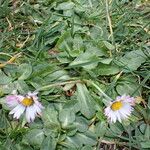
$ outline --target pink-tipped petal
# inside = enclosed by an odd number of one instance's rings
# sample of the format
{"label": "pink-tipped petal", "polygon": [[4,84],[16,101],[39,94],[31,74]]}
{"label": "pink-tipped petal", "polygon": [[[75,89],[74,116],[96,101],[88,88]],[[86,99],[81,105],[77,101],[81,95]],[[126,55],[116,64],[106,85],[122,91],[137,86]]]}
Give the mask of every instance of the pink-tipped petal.
{"label": "pink-tipped petal", "polygon": [[10,108],[13,107],[14,107],[18,105],[19,104],[18,99],[18,97],[14,95],[11,95],[6,97],[6,102],[9,108],[10,106]]}

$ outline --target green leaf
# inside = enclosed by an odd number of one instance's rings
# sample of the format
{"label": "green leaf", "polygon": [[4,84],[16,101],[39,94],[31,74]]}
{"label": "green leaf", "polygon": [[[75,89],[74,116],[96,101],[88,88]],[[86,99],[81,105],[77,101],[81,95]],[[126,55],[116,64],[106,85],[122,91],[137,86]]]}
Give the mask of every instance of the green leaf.
{"label": "green leaf", "polygon": [[117,84],[116,89],[119,95],[124,95],[122,94],[131,95],[134,93],[134,96],[136,96],[140,95],[141,91],[140,93],[141,88],[138,89],[139,85],[136,78],[132,76],[126,76],[124,77],[125,76],[121,77]]}
{"label": "green leaf", "polygon": [[87,121],[84,117],[80,116],[81,117],[76,117],[76,121],[74,123],[76,126],[78,131],[80,132],[84,132],[88,130],[89,124],[88,119]]}
{"label": "green leaf", "polygon": [[[117,124],[111,124],[110,128],[110,132],[115,133],[113,134],[121,135],[124,130],[124,129],[120,123],[115,123]],[[107,133],[110,135],[111,135],[111,133]]]}
{"label": "green leaf", "polygon": [[5,94],[7,94],[10,93],[8,94],[12,93],[12,92],[15,88],[15,84],[13,83],[8,83],[10,84],[2,85],[0,87],[0,91]]}
{"label": "green leaf", "polygon": [[101,59],[100,62],[104,64],[110,64],[111,63],[113,59],[111,58],[104,58],[106,59]]}
{"label": "green leaf", "polygon": [[84,148],[83,146],[81,150],[92,150],[94,149],[90,146],[84,146]]}
{"label": "green leaf", "polygon": [[69,64],[70,67],[85,67],[87,70],[87,68],[90,69],[95,68],[97,65],[99,61],[99,60],[95,53],[94,52],[94,51],[89,50],[91,51],[86,51],[86,52],[79,55],[74,61]]}
{"label": "green leaf", "polygon": [[45,80],[41,77],[34,77],[36,78],[32,78],[32,80],[27,81],[36,89],[41,88],[39,87],[43,86],[47,84]]}
{"label": "green leaf", "polygon": [[147,140],[149,140],[150,138],[150,125],[148,124],[146,124],[146,126],[144,134],[144,138]]}
{"label": "green leaf", "polygon": [[25,145],[21,143],[20,144],[16,144],[15,147],[15,149],[13,150],[25,150],[23,149],[28,150],[35,150],[29,145]]}
{"label": "green leaf", "polygon": [[135,96],[137,95],[137,97],[140,93],[141,92],[135,90],[137,89],[139,85],[136,83],[127,83],[123,82],[125,83],[119,84],[117,85],[116,89],[119,95],[124,95],[122,94],[130,95],[134,93],[134,97]]}
{"label": "green leaf", "polygon": [[53,107],[49,106],[47,106],[47,108],[43,111],[42,115],[42,119],[44,123],[44,125],[48,128],[55,129],[55,130],[59,129],[59,123],[57,117],[58,119],[58,113]]}
{"label": "green leaf", "polygon": [[[0,116],[2,116],[0,117],[0,131],[2,129],[8,128],[8,122],[7,122],[7,118],[5,117],[4,113],[2,113],[2,111],[0,110]],[[1,101],[1,100],[0,100]],[[1,103],[1,102],[0,102]]]}
{"label": "green leaf", "polygon": [[110,43],[106,41],[103,41],[104,45],[110,50],[114,50],[115,48],[115,46]]}
{"label": "green leaf", "polygon": [[40,147],[44,139],[44,134],[43,130],[39,129],[33,129],[29,131],[25,136],[23,141],[28,143],[34,146]]}
{"label": "green leaf", "polygon": [[77,57],[82,53],[84,52],[85,48],[82,37],[80,36],[82,35],[78,35],[78,34],[74,36],[73,41],[72,52],[71,50],[70,55],[73,57]]}
{"label": "green leaf", "polygon": [[71,49],[73,43],[73,39],[72,39],[70,31],[67,31],[62,34],[57,42],[56,47],[61,51],[63,51],[69,53]]}
{"label": "green leaf", "polygon": [[95,114],[94,101],[94,100],[89,93],[89,92],[84,84],[78,83],[77,84],[77,98],[79,102],[79,106],[81,107],[80,110],[83,115],[88,118],[90,118]]}
{"label": "green leaf", "polygon": [[59,10],[64,10],[73,9],[74,5],[74,3],[72,2],[64,2],[62,3],[61,3],[54,9]]}
{"label": "green leaf", "polygon": [[65,142],[67,143],[65,144],[71,145],[69,146],[76,148],[74,147],[79,148],[83,146],[81,145],[87,145],[92,146],[96,144],[97,143],[95,134],[94,134],[91,132],[86,132],[82,133],[77,133],[75,136],[71,137],[67,137]]}
{"label": "green leaf", "polygon": [[21,74],[19,78],[17,79],[21,80],[25,80],[26,79],[31,75],[32,71],[32,66],[29,64],[21,64],[18,69],[19,73]]}
{"label": "green leaf", "polygon": [[[14,150],[13,147],[12,143],[10,138],[7,138],[5,141],[5,142],[2,147],[2,150],[10,150],[10,149]],[[1,148],[1,147],[0,146],[0,148]]]}
{"label": "green leaf", "polygon": [[145,54],[144,54],[142,50],[136,50],[128,52],[118,61],[118,63],[119,65],[124,67],[124,71],[127,72],[128,72],[132,71],[137,70],[138,66],[139,68],[141,64],[145,62],[147,58]]}
{"label": "green leaf", "polygon": [[150,147],[150,140],[143,142],[140,143],[142,148],[147,149],[149,149]]}
{"label": "green leaf", "polygon": [[102,75],[113,75],[119,73],[120,71],[119,67],[111,64],[107,65],[108,64],[101,64],[103,63],[99,64],[97,68],[93,70],[97,76]]}
{"label": "green leaf", "polygon": [[14,84],[16,88],[16,90],[18,90],[20,94],[27,94],[28,91],[29,93],[29,88],[25,81],[23,80],[18,80],[14,82]]}
{"label": "green leaf", "polygon": [[49,74],[55,71],[58,67],[53,64],[49,63],[50,64],[46,63],[43,63],[43,62],[39,64],[34,67],[33,68],[33,72],[30,77],[31,78],[40,77],[44,77]]}
{"label": "green leaf", "polygon": [[97,123],[95,129],[96,127],[95,131],[96,135],[101,138],[104,136],[107,130],[107,123],[103,121],[104,122],[99,122]]}
{"label": "green leaf", "polygon": [[64,70],[58,70],[60,71],[56,71],[52,73],[45,77],[45,81],[50,82],[56,80],[69,80],[70,78],[66,71]]}
{"label": "green leaf", "polygon": [[51,137],[52,136],[49,136],[45,138],[42,143],[41,148],[40,150],[55,150],[56,148],[56,143],[57,145],[56,139]]}
{"label": "green leaf", "polygon": [[86,48],[87,51],[91,51],[92,52],[98,56],[100,57],[101,56],[108,56],[107,51],[107,50],[102,47],[102,43],[97,43],[93,41],[93,42],[88,43],[90,42],[88,42],[85,44]]}
{"label": "green leaf", "polygon": [[4,17],[2,18],[6,17],[7,17],[7,16],[10,12],[10,7],[8,7],[9,3],[9,1],[7,0],[5,1],[0,1],[0,10],[1,14],[0,12],[0,18],[1,18]]}
{"label": "green leaf", "polygon": [[0,84],[3,84],[1,85],[6,84],[7,84],[11,82],[12,81],[11,77],[6,76],[2,71],[1,69],[0,71]]}
{"label": "green leaf", "polygon": [[59,119],[62,124],[63,129],[64,128],[67,127],[67,126],[75,121],[75,114],[72,109],[62,109],[59,113]]}

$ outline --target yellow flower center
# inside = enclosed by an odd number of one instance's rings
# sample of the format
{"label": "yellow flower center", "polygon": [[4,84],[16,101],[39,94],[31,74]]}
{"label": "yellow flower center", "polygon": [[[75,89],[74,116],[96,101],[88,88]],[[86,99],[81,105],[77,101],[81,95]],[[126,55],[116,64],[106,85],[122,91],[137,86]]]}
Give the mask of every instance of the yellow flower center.
{"label": "yellow flower center", "polygon": [[20,102],[25,106],[31,106],[34,102],[32,98],[28,98],[26,97]]}
{"label": "yellow flower center", "polygon": [[119,110],[121,107],[122,109],[123,103],[120,101],[116,101],[118,102],[114,102],[111,106],[111,109],[114,111]]}

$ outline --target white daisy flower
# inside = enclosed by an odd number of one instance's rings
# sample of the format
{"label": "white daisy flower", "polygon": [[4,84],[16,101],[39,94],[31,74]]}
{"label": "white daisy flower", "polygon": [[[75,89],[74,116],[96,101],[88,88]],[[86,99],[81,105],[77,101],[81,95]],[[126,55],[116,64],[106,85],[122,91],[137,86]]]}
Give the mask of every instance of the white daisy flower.
{"label": "white daisy flower", "polygon": [[44,110],[44,108],[40,102],[39,103],[37,95],[39,93],[35,92],[32,92],[34,93],[28,92],[29,93],[25,96],[15,94],[17,93],[12,93],[15,95],[10,95],[6,97],[6,102],[8,106],[12,109],[9,114],[13,114],[13,118],[19,119],[21,115],[25,112],[25,114],[27,122],[33,122],[35,118],[37,115],[41,115],[42,111],[43,108]]}
{"label": "white daisy flower", "polygon": [[113,123],[114,123],[118,120],[120,123],[123,119],[127,119],[130,116],[132,111],[133,111],[133,107],[135,104],[135,100],[134,98],[129,96],[124,95],[122,96],[118,96],[115,101],[111,102],[109,106],[104,110],[105,114],[110,122]]}

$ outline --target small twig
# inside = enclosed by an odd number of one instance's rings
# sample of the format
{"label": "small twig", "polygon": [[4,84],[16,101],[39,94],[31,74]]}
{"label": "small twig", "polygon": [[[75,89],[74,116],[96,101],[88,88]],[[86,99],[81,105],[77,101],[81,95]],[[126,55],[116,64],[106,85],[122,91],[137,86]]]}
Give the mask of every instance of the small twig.
{"label": "small twig", "polygon": [[107,105],[113,100],[106,94],[105,94],[101,88],[93,82],[89,80],[85,80],[86,82],[94,86],[106,99],[106,101],[104,98],[103,102],[106,106]]}
{"label": "small twig", "polygon": [[17,58],[22,55],[20,54],[22,53],[19,53],[15,55],[10,58],[7,62],[3,63],[0,64],[0,68],[2,68],[6,66],[8,64],[9,64],[13,63],[16,59]]}
{"label": "small twig", "polygon": [[37,91],[43,91],[41,90],[47,89],[53,87],[62,86],[63,85],[75,83],[82,83],[82,81],[81,80],[78,80],[74,81],[69,81],[57,83],[55,83],[48,85],[42,87],[36,90]]}
{"label": "small twig", "polygon": [[[29,37],[29,32],[28,30],[28,35],[24,42],[22,43],[15,44],[17,45],[15,46],[21,48],[24,47],[25,43],[29,40],[30,36]],[[19,42],[20,42],[18,39],[16,40]]]}
{"label": "small twig", "polygon": [[0,52],[0,55],[5,55],[11,57],[13,57],[11,55],[3,52]]}
{"label": "small twig", "polygon": [[[108,0],[106,0],[106,12],[109,26],[110,31],[110,35],[112,42],[113,46],[114,44],[114,38],[113,33],[112,24],[109,12],[109,5]],[[110,57],[112,57],[112,53],[110,49],[109,54],[110,52]]]}
{"label": "small twig", "polygon": [[111,19],[110,16],[109,11],[109,7],[108,0],[106,0],[106,10],[108,22],[110,30],[110,35],[112,39],[112,44],[114,41],[113,32]]}
{"label": "small twig", "polygon": [[8,23],[9,27],[8,26],[8,31],[12,31],[13,29],[13,27],[11,23],[8,18],[7,16],[6,19]]}
{"label": "small twig", "polygon": [[118,141],[114,142],[116,141],[111,141],[101,140],[101,143],[110,144],[115,144],[123,146],[123,145],[127,145],[127,142],[116,142]]}

